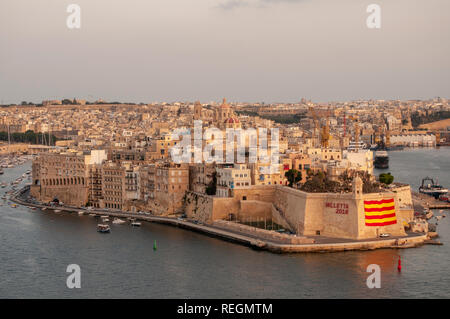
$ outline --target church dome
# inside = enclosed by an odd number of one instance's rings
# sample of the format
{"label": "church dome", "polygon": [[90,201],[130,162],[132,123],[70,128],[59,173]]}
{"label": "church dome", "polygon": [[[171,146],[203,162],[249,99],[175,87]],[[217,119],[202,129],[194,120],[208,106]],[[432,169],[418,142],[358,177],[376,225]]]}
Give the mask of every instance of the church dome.
{"label": "church dome", "polygon": [[235,118],[229,118],[225,120],[224,123],[229,124],[239,123],[239,119]]}

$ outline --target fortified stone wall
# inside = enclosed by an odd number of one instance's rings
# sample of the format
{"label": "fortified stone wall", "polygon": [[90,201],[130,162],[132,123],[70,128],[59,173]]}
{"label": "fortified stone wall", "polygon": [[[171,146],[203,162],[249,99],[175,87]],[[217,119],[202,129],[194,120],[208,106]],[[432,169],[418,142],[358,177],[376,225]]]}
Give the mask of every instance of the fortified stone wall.
{"label": "fortified stone wall", "polygon": [[[376,238],[383,233],[388,233],[394,236],[405,236],[404,225],[404,220],[410,218],[411,212],[406,207],[410,197],[410,192],[408,188],[403,188],[394,192],[389,192],[366,194],[362,194],[362,183],[360,186],[351,193],[342,194],[338,193],[309,193],[279,185],[251,187],[251,189],[235,190],[232,198],[219,198],[191,192],[188,197],[186,211],[189,218],[193,218],[205,222],[211,222],[219,220],[229,220],[231,214],[239,220],[243,220],[247,217],[256,217],[273,218],[275,222],[301,236],[313,236],[318,235],[328,237],[356,239]],[[381,226],[367,226],[364,205],[364,200],[378,200],[394,198],[397,223],[393,225]],[[399,208],[402,201],[403,209]]]}
{"label": "fortified stone wall", "polygon": [[213,225],[219,228],[228,230],[246,235],[252,235],[270,241],[281,242],[285,244],[310,244],[314,243],[314,240],[306,237],[284,234],[259,228],[254,227],[232,222],[221,220],[213,221]]}
{"label": "fortified stone wall", "polygon": [[399,207],[403,209],[406,208],[412,208],[413,206],[412,196],[411,192],[411,188],[408,184],[404,186],[396,187],[392,189],[392,192],[397,194],[398,201],[399,203]]}
{"label": "fortified stone wall", "polygon": [[[390,193],[385,193],[364,194],[363,198],[357,200],[358,206],[359,226],[359,235],[358,239],[363,238],[373,238],[383,233],[388,233],[394,236],[405,236],[406,234],[404,227],[400,219],[401,216],[400,211],[399,202],[396,193]],[[375,200],[390,199],[394,197],[395,204],[395,208],[397,223],[393,225],[381,226],[366,226],[365,223],[364,200]]]}
{"label": "fortified stone wall", "polygon": [[238,219],[240,220],[245,217],[256,218],[260,218],[271,219],[272,213],[272,203],[268,202],[261,201],[255,200],[240,200],[240,210],[238,214]]}
{"label": "fortified stone wall", "polygon": [[190,191],[186,191],[184,199],[185,205],[185,212],[188,218],[197,220],[206,223],[212,222],[213,210],[213,204],[214,198],[211,196]]}
{"label": "fortified stone wall", "polygon": [[[39,198],[39,200],[43,202],[47,202],[51,201],[56,198],[62,202],[66,205],[79,207],[87,204],[88,198],[88,187],[79,185],[70,185],[72,186],[64,187],[59,186],[55,187],[41,187]],[[35,193],[34,188],[31,194]]]}
{"label": "fortified stone wall", "polygon": [[276,224],[280,225],[284,228],[292,232],[295,232],[296,227],[290,224],[289,223],[281,211],[279,210],[272,204],[272,219]]}
{"label": "fortified stone wall", "polygon": [[[359,194],[353,193],[347,194],[325,193],[308,193],[286,187],[276,186],[274,205],[287,222],[294,227],[297,234],[306,236],[319,235],[323,236],[356,239],[375,238],[382,233],[389,233],[395,236],[402,236],[406,235],[403,225],[403,212],[399,207],[399,203],[396,193],[391,193]],[[394,197],[397,223],[393,225],[383,226],[366,226],[365,221],[364,200],[375,200],[388,199]]]}

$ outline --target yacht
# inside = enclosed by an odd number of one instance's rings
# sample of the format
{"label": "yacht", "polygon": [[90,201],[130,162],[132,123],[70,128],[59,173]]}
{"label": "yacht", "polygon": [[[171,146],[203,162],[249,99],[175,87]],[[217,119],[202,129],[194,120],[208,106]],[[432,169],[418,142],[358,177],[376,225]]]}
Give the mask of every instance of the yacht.
{"label": "yacht", "polygon": [[374,167],[380,169],[385,169],[389,168],[389,157],[387,152],[383,150],[378,150],[380,151],[376,151],[374,155]]}

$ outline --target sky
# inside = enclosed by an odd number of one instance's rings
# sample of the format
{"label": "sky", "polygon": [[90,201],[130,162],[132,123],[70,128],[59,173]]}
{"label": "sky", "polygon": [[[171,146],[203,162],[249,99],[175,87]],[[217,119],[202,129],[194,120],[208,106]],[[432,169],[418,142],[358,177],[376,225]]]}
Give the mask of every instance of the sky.
{"label": "sky", "polygon": [[[150,103],[158,101],[219,101],[225,96],[229,101],[252,102],[298,102],[302,97],[318,102],[343,101],[361,99],[427,99],[439,96],[450,98],[450,0],[188,0],[0,0],[0,104],[15,103],[26,101],[37,103],[47,99],[77,98],[91,100],[121,101]],[[381,29],[369,29],[366,24],[367,6],[374,3],[381,7]],[[81,29],[69,29],[66,24],[68,5],[75,3],[81,7]]]}

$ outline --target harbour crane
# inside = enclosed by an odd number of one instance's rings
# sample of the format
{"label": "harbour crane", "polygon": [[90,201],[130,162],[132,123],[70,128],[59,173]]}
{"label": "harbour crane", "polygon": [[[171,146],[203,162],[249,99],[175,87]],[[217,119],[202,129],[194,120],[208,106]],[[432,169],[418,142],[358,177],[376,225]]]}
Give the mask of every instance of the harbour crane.
{"label": "harbour crane", "polygon": [[328,148],[329,146],[330,135],[329,128],[329,119],[330,111],[328,108],[326,115],[326,121],[325,125],[321,128],[321,144],[322,148]]}
{"label": "harbour crane", "polygon": [[313,118],[314,128],[312,136],[313,137],[313,141],[316,141],[318,137],[318,126],[319,126],[316,112],[315,111],[311,105],[309,108],[309,110]]}

